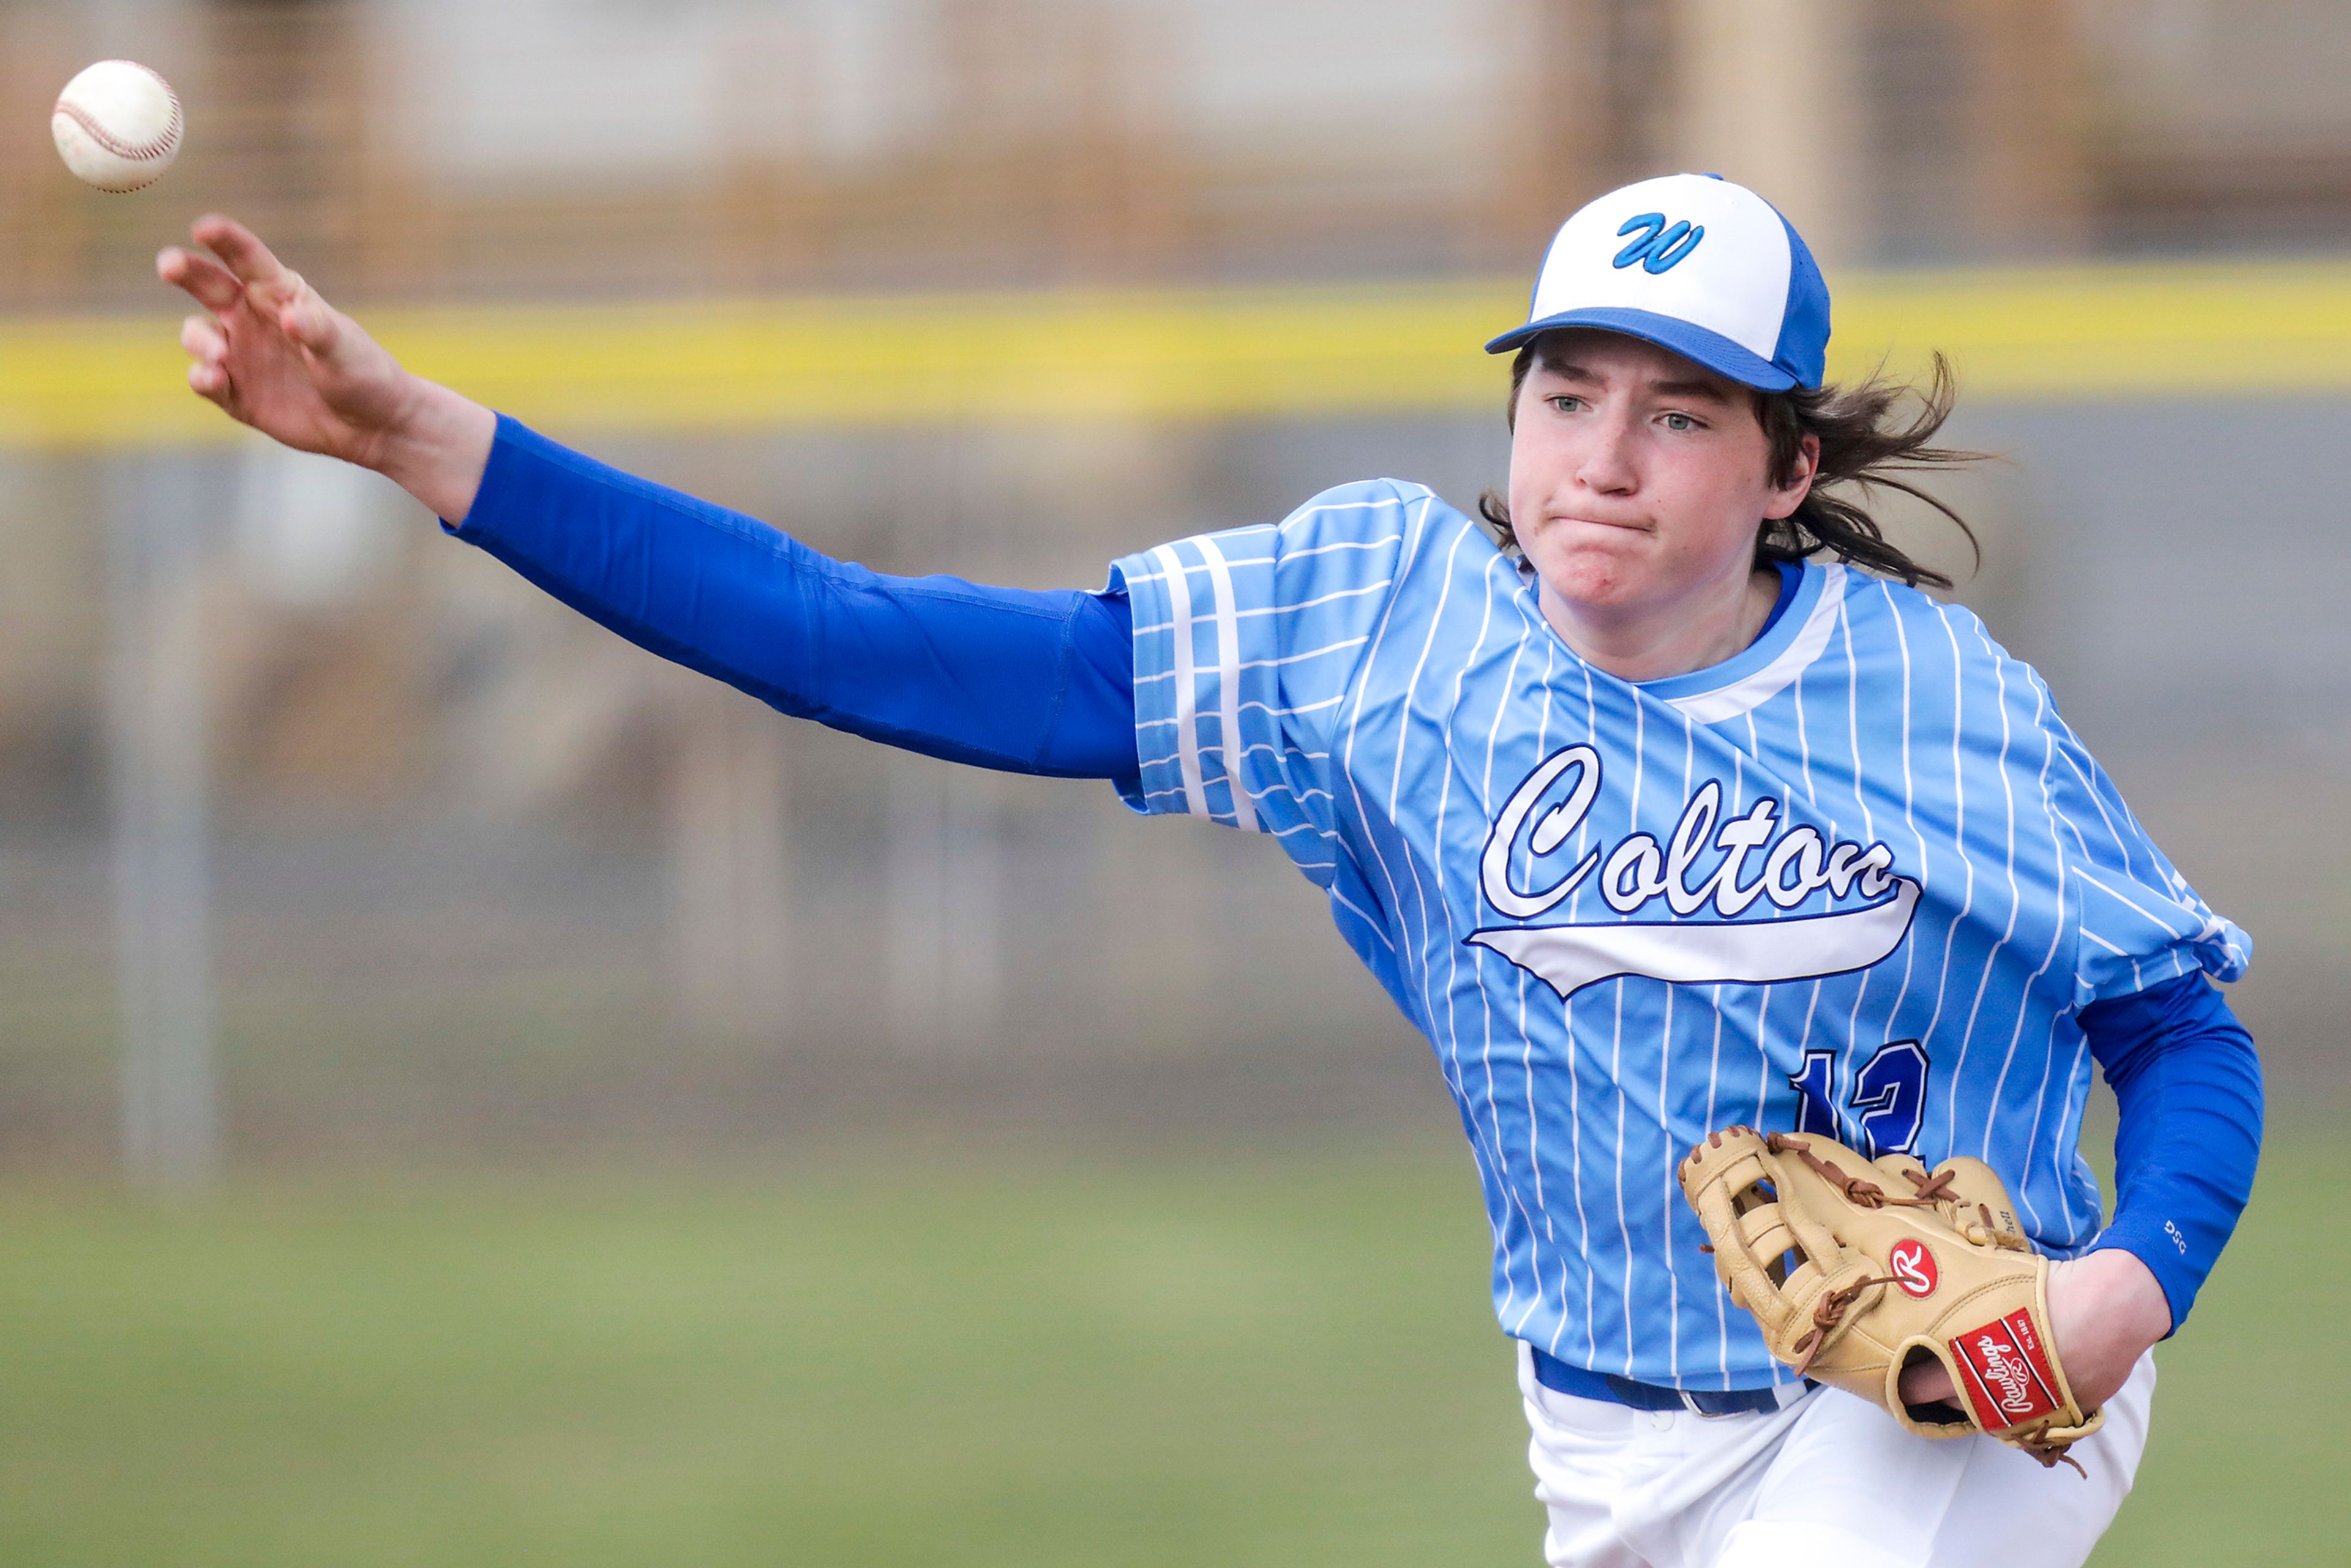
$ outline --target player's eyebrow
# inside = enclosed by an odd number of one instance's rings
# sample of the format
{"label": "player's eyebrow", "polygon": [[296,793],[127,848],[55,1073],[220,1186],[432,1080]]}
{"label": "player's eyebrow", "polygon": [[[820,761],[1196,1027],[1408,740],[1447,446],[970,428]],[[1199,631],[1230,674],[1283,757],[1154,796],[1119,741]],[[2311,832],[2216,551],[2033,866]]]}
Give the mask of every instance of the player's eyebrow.
{"label": "player's eyebrow", "polygon": [[1595,372],[1573,361],[1546,359],[1539,361],[1539,369],[1562,379],[1589,382],[1598,382],[1601,379]]}
{"label": "player's eyebrow", "polygon": [[[1733,400],[1719,384],[1705,379],[1685,378],[1649,382],[1643,390],[1646,395],[1683,401],[1700,401],[1722,407],[1731,406]],[[1541,361],[1541,368],[1561,379],[1590,384],[1601,382],[1602,378],[1593,371],[1572,361]]]}
{"label": "player's eyebrow", "polygon": [[1677,380],[1652,382],[1647,389],[1650,393],[1677,399],[1703,401],[1728,407],[1731,401],[1718,383],[1700,380]]}

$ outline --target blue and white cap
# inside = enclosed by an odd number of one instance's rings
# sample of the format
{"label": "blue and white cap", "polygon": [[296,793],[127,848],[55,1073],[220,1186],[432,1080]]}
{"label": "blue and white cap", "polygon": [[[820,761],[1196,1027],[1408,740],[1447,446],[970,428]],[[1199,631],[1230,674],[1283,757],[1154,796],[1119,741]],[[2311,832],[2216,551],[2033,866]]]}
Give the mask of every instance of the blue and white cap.
{"label": "blue and white cap", "polygon": [[1545,329],[1580,326],[1622,332],[1660,344],[1735,381],[1771,392],[1821,385],[1830,329],[1830,298],[1818,266],[1802,238],[1775,208],[1751,191],[1715,175],[1684,173],[1637,182],[1598,198],[1567,219],[1550,246],[1535,286],[1528,323],[1489,342],[1489,353],[1512,351]]}

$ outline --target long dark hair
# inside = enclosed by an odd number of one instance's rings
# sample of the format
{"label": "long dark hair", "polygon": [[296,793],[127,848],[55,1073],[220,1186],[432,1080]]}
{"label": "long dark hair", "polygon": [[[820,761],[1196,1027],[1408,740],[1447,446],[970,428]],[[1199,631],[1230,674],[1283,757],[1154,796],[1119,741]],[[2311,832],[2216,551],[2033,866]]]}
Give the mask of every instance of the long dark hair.
{"label": "long dark hair", "polygon": [[[1795,511],[1787,518],[1764,520],[1757,532],[1756,566],[1802,559],[1823,551],[1912,586],[1952,587],[1952,580],[1887,541],[1880,526],[1862,503],[1872,489],[1897,490],[1929,506],[1961,530],[1980,565],[1980,543],[1958,511],[1901,476],[1948,468],[1982,459],[1983,454],[1932,444],[1956,402],[1956,382],[1948,361],[1938,351],[1924,388],[1887,379],[1880,369],[1855,386],[1754,393],[1757,414],[1767,438],[1771,476],[1777,486],[1792,482],[1805,434],[1817,437],[1821,453],[1812,488]],[[1549,339],[1547,334],[1520,348],[1513,361],[1508,416],[1513,429],[1520,390]],[[1489,488],[1479,499],[1479,511],[1508,547],[1517,547],[1505,497]],[[1917,406],[1907,419],[1901,412],[1906,399]]]}

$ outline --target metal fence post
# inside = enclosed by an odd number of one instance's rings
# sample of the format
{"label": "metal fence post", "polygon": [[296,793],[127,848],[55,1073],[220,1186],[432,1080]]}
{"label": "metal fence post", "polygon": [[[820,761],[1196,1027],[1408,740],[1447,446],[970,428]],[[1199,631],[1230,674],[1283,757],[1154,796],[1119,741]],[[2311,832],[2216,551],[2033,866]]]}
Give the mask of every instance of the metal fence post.
{"label": "metal fence post", "polygon": [[215,1056],[216,1001],[213,959],[202,567],[216,528],[221,461],[206,455],[131,455],[108,459],[104,486],[108,526],[109,729],[117,990],[120,1013],[122,1150],[127,1177],[135,1186],[166,1197],[192,1196],[213,1179],[221,1152]]}

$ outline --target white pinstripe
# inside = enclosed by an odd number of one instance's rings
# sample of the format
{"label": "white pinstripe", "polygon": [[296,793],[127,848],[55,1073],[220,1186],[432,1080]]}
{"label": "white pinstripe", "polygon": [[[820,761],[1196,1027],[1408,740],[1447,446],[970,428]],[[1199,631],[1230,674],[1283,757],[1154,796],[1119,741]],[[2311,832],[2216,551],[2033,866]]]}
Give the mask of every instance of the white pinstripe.
{"label": "white pinstripe", "polygon": [[[1622,1066],[1624,1030],[1624,1006],[1627,982],[1620,979],[1612,983],[1613,1003],[1610,1079],[1615,1089],[1616,1128],[1614,1158],[1614,1185],[1617,1224],[1626,1258],[1623,1286],[1624,1321],[1626,1326],[1624,1375],[1631,1376],[1636,1351],[1630,1328],[1634,1316],[1632,1295],[1635,1255],[1625,1210],[1624,1167],[1626,1111],[1629,1096]],[[1646,742],[1647,705],[1634,706],[1634,745],[1633,819],[1639,821],[1647,752]]]}
{"label": "white pinstripe", "polygon": [[1254,832],[1259,825],[1243,774],[1240,726],[1238,710],[1239,680],[1238,635],[1233,583],[1229,568],[1213,537],[1203,535],[1194,541],[1202,553],[1210,579],[1217,622],[1219,753],[1237,827]]}
{"label": "white pinstripe", "polygon": [[2142,916],[2151,924],[2160,926],[2181,937],[2196,936],[2205,928],[2202,921],[2174,923],[2101,878],[2085,870],[2076,872],[2081,879]]}
{"label": "white pinstripe", "polygon": [[1361,541],[1344,540],[1332,541],[1307,549],[1283,551],[1277,564],[1286,564],[1326,554],[1355,550],[1378,549],[1387,548],[1397,542],[1393,537]]}
{"label": "white pinstripe", "polygon": [[[1838,626],[1843,643],[1847,679],[1848,742],[1851,751],[1850,789],[1862,810],[1864,841],[1875,841],[1876,837],[1868,790],[1861,776],[1859,667],[1854,654],[1849,609],[1840,599]],[[1861,1014],[1876,970],[1873,967],[1861,975],[1846,1020],[1844,1047],[1840,1059],[1844,1071],[1852,1072],[1855,1055],[1861,1044]]]}
{"label": "white pinstripe", "polygon": [[[2029,977],[2019,998],[2017,1018],[2001,1070],[1989,1100],[1982,1143],[1989,1159],[1993,1116],[2001,1102],[2007,1079],[2022,1037],[2033,988],[2053,966],[2066,929],[2062,917],[2053,922],[2051,946],[2040,967]],[[2057,903],[2061,912],[2065,906],[2066,867],[2048,779],[2057,747],[2041,722],[2047,710],[2047,692],[2036,683],[2035,729],[2043,738],[2043,760],[2038,775],[2057,879]],[[2018,1185],[2017,1197],[2037,1229],[2043,1227],[2038,1207],[2031,1199],[2032,1159],[2038,1150],[2043,1111],[2046,1107],[2050,1069],[2054,1051],[2043,1051],[2043,1075],[2035,1094],[2032,1124],[2025,1141],[2024,1178]],[[2051,1023],[2053,1040],[2058,1016],[2053,1014]]]}
{"label": "white pinstripe", "polygon": [[[1681,1207],[1672,1134],[1673,1121],[1670,1108],[1669,1078],[1674,1045],[1673,1011],[1677,988],[1665,987],[1664,1013],[1657,1051],[1657,1122],[1667,1145],[1662,1176],[1660,1254],[1670,1259],[1674,1251],[1674,1222]],[[1677,1385],[1680,1380],[1680,1298],[1678,1276],[1670,1270],[1667,1271],[1670,1380]],[[1695,737],[1689,719],[1683,715],[1684,757],[1681,790],[1684,800],[1692,794],[1695,757]]]}
{"label": "white pinstripe", "polygon": [[1331,902],[1356,917],[1384,946],[1394,952],[1395,947],[1395,942],[1379,921],[1349,900],[1334,887],[1328,893]]}
{"label": "white pinstripe", "polygon": [[[2009,891],[2008,915],[2000,936],[1986,955],[1968,1015],[1967,1024],[1959,1035],[1960,1048],[1952,1075],[1963,1078],[1969,1051],[1974,1039],[1977,1021],[2000,956],[2012,939],[2023,905],[2015,873],[2016,815],[2013,786],[2007,764],[2012,738],[2004,671],[1995,659],[1996,705],[2000,716],[2001,742],[1998,766],[2004,805],[2004,873]],[[1957,1101],[1951,1101],[1947,1124],[1947,1145],[1956,1142]],[[1990,1157],[1988,1138],[1978,1157]]]}
{"label": "white pinstripe", "polygon": [[[1963,666],[1955,632],[1947,615],[1940,620],[1949,640],[1952,654],[1953,711],[1951,757],[1955,818],[1954,840],[1963,848],[1959,857],[1964,875],[1964,898],[1958,916],[1947,925],[1941,958],[1938,966],[1935,1004],[1921,1039],[1936,1039],[1949,987],[1951,950],[1958,933],[1973,910],[1976,880],[1973,858],[1964,852],[1967,793],[1962,772]],[[1947,1148],[1954,1130],[1955,1107],[1947,1098],[1943,1147]]]}
{"label": "white pinstripe", "polygon": [[1188,578],[1172,545],[1161,546],[1152,553],[1163,562],[1164,580],[1175,607],[1174,684],[1176,695],[1175,721],[1178,737],[1178,756],[1187,811],[1205,818],[1210,815],[1205,795],[1196,736],[1196,670],[1194,658]]}
{"label": "white pinstripe", "polygon": [[[1384,604],[1357,678],[1352,683],[1354,716],[1347,725],[1346,740],[1340,756],[1340,776],[1346,780],[1353,795],[1358,821],[1366,821],[1361,787],[1353,761],[1368,685],[1368,674],[1376,664],[1380,642],[1392,623],[1397,600],[1393,597]],[[1365,843],[1388,888],[1388,903],[1399,915],[1398,937],[1405,936],[1401,928],[1401,891],[1393,872],[1378,847],[1375,831],[1365,831]],[[1419,523],[1412,528],[1416,537],[1424,532],[1428,508],[1424,505]],[[1406,559],[1413,552],[1407,548],[1403,554]]]}
{"label": "white pinstripe", "polygon": [[[1309,610],[1348,599],[1385,591],[1392,588],[1395,580],[1391,578],[1338,591],[1302,601],[1257,606],[1238,610],[1234,613],[1241,620],[1301,614]],[[1173,629],[1173,619],[1134,625],[1133,630],[1135,635],[1153,634]],[[1226,567],[1235,570],[1247,566],[1268,564],[1270,558],[1255,558],[1254,561],[1226,559]],[[1201,622],[1217,619],[1215,611],[1206,613],[1195,612],[1188,618],[1196,627]]]}
{"label": "white pinstripe", "polygon": [[[1493,1060],[1494,1009],[1480,1009],[1482,1037],[1480,1057],[1485,1077],[1485,1097],[1498,1178],[1496,1185],[1503,1188],[1518,1210],[1531,1238],[1536,1228],[1517,1191],[1501,1142],[1499,1104],[1495,1084]],[[1494,723],[1488,727],[1480,778],[1482,800],[1493,800],[1492,773],[1496,747],[1501,726],[1499,710]],[[1531,640],[1521,635],[1513,650],[1499,704],[1520,690],[1519,669]],[[1504,1269],[1504,1299],[1497,1304],[1497,1316],[1507,1322],[1519,1293],[1515,1270]],[[1508,973],[1515,979],[1522,1020],[1528,976],[1513,967]],[[1479,947],[1471,959],[1481,969],[1499,958],[1489,949]],[[1541,1297],[1540,1270],[1529,1293],[1531,1302]],[[1458,964],[1460,944],[1448,944],[1448,955]],[[1546,682],[1542,724],[1548,724],[1548,693]],[[1564,1322],[1564,1267],[1562,1263],[1562,1319]],[[1522,1327],[1526,1320],[1522,1315],[1515,1323]]]}
{"label": "white pinstripe", "polygon": [[[1572,1118],[1571,1134],[1570,1185],[1577,1219],[1577,1235],[1584,1263],[1585,1305],[1583,1313],[1588,1364],[1597,1365],[1598,1278],[1591,1252],[1592,1225],[1586,1205],[1582,1130],[1580,1053],[1571,1030],[1569,1059]],[[1580,660],[1575,662],[1583,681],[1586,729],[1592,728],[1597,713],[1597,698],[1591,665]],[[1562,653],[1564,644],[1554,637],[1546,643],[1547,676]],[[1592,835],[1589,820],[1578,829],[1578,855],[1588,852]],[[1534,1111],[1531,1040],[1525,1059],[1529,1069],[1528,1103],[1531,1118]],[[1567,1272],[1562,1261],[1561,1296],[1564,1312]],[[1522,989],[1520,999],[1521,1020],[1524,1017],[1526,992]],[[1531,1136],[1540,1137],[1539,1123],[1531,1129]],[[1547,695],[1544,711],[1548,721],[1550,708]],[[1541,1172],[1538,1162],[1536,1168],[1539,1184]]]}

